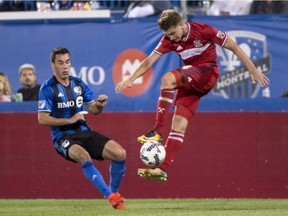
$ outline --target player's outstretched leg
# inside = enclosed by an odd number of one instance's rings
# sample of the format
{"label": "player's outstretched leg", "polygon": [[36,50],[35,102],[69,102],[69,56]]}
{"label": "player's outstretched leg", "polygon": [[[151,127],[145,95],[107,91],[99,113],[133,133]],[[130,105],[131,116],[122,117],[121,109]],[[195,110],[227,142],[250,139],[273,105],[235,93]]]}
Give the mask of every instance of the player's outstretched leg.
{"label": "player's outstretched leg", "polygon": [[139,176],[143,178],[148,179],[156,180],[162,182],[166,182],[168,179],[168,174],[159,168],[152,168],[154,169],[146,168],[138,168],[137,172]]}
{"label": "player's outstretched leg", "polygon": [[152,141],[161,142],[163,139],[163,137],[154,130],[152,130],[147,133],[138,137],[137,140],[139,142],[143,144],[147,142]]}

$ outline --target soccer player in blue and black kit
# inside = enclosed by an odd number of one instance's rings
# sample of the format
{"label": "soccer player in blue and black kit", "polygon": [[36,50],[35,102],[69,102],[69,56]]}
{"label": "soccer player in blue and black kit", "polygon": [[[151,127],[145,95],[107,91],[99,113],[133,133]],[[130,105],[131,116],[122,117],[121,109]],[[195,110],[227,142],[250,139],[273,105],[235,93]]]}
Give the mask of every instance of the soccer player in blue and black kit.
{"label": "soccer player in blue and black kit", "polygon": [[[126,170],[125,164],[126,158],[126,152],[121,145],[107,137],[94,131],[86,124],[83,112],[83,105],[86,105],[90,113],[95,114],[100,114],[107,102],[108,97],[105,95],[99,95],[96,101],[94,98],[94,94],[82,80],[76,77],[69,76],[70,66],[71,66],[69,49],[63,48],[55,48],[50,55],[51,66],[55,74],[42,85],[39,93],[38,110],[38,121],[40,125],[51,126],[52,138],[55,150],[67,160],[81,164],[82,169],[86,178],[103,194],[115,209],[126,209],[123,198],[118,191],[120,185],[124,174]],[[111,159],[110,172],[110,187],[106,184],[101,174],[93,164],[92,159],[98,160]]]}

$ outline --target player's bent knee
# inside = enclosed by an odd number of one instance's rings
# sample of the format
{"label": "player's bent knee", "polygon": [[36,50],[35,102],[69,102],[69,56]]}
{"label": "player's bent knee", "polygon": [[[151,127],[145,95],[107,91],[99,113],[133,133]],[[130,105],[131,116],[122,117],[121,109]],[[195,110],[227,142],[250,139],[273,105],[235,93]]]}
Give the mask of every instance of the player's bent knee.
{"label": "player's bent knee", "polygon": [[126,158],[126,150],[123,148],[118,144],[117,143],[118,147],[119,148],[115,148],[115,153],[114,151],[115,159],[116,160],[125,160]]}
{"label": "player's bent knee", "polygon": [[167,72],[169,73],[164,74],[161,79],[161,87],[164,88],[174,88],[175,86],[175,78],[171,72]]}
{"label": "player's bent knee", "polygon": [[110,140],[105,146],[104,151],[103,149],[103,154],[104,158],[107,158],[113,160],[125,160],[127,155],[126,151],[121,145],[116,142],[112,140]]}
{"label": "player's bent knee", "polygon": [[79,163],[81,163],[91,160],[91,158],[88,152],[83,148],[78,145],[73,145],[73,146],[69,148],[69,157],[73,160]]}
{"label": "player's bent knee", "polygon": [[117,159],[115,160],[126,160],[127,154],[126,156],[126,152],[122,147],[120,150],[119,148],[119,153],[117,155]]}
{"label": "player's bent knee", "polygon": [[86,161],[91,160],[91,158],[88,152],[84,151],[86,152],[82,152],[79,157],[81,161]]}

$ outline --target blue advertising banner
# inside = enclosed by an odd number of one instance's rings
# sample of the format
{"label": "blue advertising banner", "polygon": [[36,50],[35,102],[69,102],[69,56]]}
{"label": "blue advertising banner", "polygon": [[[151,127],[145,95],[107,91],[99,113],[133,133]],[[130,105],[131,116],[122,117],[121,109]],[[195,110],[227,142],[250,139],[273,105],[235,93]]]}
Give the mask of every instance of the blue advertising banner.
{"label": "blue advertising banner", "polygon": [[18,23],[12,22],[5,22],[0,24],[0,33],[1,37],[0,44],[0,70],[7,74],[12,86],[14,94],[20,86],[18,70],[19,66],[25,63],[33,64],[36,68],[39,83],[43,83],[49,77],[53,75],[50,65],[50,53],[54,47],[66,47],[70,50],[72,67],[71,70],[71,75],[81,77],[89,86],[94,91],[95,95],[100,94],[106,94],[109,96],[111,109],[116,109],[120,106],[125,106],[125,110],[130,111],[137,109],[134,104],[142,108],[141,104],[148,106],[151,104],[151,111],[157,101],[156,93],[160,88],[160,84],[159,79],[160,75],[172,68],[177,68],[179,64],[179,60],[177,56],[172,54],[166,56],[158,62],[150,73],[146,76],[136,81],[135,88],[126,91],[124,95],[115,93],[115,83],[120,81],[129,75],[146,56],[150,54],[158,43],[162,35],[154,21],[152,22],[119,22],[113,23],[108,20],[103,21],[71,22],[64,21],[54,22],[22,22]]}
{"label": "blue advertising banner", "polygon": [[[109,97],[108,111],[154,111],[157,103],[159,93],[161,76],[166,72],[179,67],[182,63],[179,57],[174,53],[170,53],[163,56],[146,75],[136,80],[132,88],[128,89],[122,94],[115,94],[115,84],[129,76],[146,56],[152,52],[162,36],[162,32],[158,28],[156,19],[120,20],[116,21],[111,19],[90,20],[82,21],[21,21],[0,22],[0,71],[6,73],[12,85],[14,95],[20,87],[18,68],[25,63],[30,63],[36,67],[38,82],[42,83],[52,75],[49,56],[54,47],[66,47],[70,50],[72,63],[71,74],[82,78],[96,95],[106,93]],[[288,49],[288,36],[287,15],[271,16],[216,17],[201,16],[192,18],[192,21],[202,21],[226,32],[236,41],[252,60],[259,70],[267,74],[271,82],[270,90],[272,98],[280,98],[288,88],[288,73],[286,73],[287,63],[285,54]],[[218,100],[233,99],[244,100],[262,97],[262,89],[257,85],[251,85],[251,81],[248,73],[235,56],[220,47],[217,47],[221,76],[214,90],[204,100]]]}

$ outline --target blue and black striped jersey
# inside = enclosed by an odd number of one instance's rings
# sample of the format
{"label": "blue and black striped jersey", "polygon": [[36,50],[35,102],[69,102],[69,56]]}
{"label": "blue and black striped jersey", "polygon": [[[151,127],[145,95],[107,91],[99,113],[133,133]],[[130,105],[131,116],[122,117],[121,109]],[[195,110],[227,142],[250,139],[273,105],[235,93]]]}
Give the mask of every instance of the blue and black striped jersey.
{"label": "blue and black striped jersey", "polygon": [[[78,112],[83,111],[83,105],[91,103],[94,101],[94,94],[89,88],[81,79],[76,77],[70,76],[70,84],[66,87],[59,83],[55,77],[55,75],[42,84],[39,93],[38,108],[38,112],[50,112],[50,115],[55,118],[69,118]],[[80,121],[73,124],[66,125],[60,126],[51,126],[52,138],[54,142],[66,134],[73,134],[77,132],[84,131],[91,131],[90,127],[84,121]]]}

